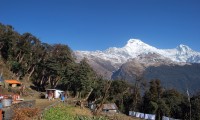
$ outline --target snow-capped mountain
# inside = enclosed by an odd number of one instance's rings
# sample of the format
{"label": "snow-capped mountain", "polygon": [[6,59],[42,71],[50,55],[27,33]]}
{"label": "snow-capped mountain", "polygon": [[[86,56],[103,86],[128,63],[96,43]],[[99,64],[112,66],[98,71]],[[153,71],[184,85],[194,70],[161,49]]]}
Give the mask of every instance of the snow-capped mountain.
{"label": "snow-capped mountain", "polygon": [[130,82],[134,82],[137,76],[142,76],[147,82],[153,79],[160,79],[166,88],[175,88],[178,90],[182,91],[186,88],[188,88],[195,91],[195,90],[199,89],[200,79],[199,73],[200,71],[200,56],[200,52],[193,51],[192,49],[187,46],[182,44],[177,47],[173,49],[159,49],[149,45],[137,39],[130,39],[124,47],[120,48],[113,47],[108,49],[104,51],[75,51],[76,56],[78,61],[79,61],[85,57],[89,60],[88,62],[98,74],[102,75],[105,78],[116,80],[118,79],[122,79],[126,80]]}
{"label": "snow-capped mountain", "polygon": [[182,44],[177,47],[173,49],[158,49],[145,43],[138,39],[130,39],[124,47],[120,48],[113,47],[108,49],[104,51],[75,51],[76,56],[80,59],[81,59],[84,57],[85,57],[89,59],[102,59],[106,61],[110,61],[113,66],[117,67],[128,61],[129,59],[136,58],[138,55],[151,53],[155,53],[167,58],[175,62],[197,63],[200,63],[200,52],[193,51],[192,49],[185,45],[182,45]]}

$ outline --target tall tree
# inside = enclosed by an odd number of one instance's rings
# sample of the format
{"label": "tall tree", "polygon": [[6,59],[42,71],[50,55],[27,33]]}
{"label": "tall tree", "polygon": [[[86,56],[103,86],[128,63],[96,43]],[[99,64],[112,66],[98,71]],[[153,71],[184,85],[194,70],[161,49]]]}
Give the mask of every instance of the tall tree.
{"label": "tall tree", "polygon": [[200,118],[200,92],[196,93],[191,99],[192,109],[192,120],[199,120]]}
{"label": "tall tree", "polygon": [[163,92],[163,96],[162,97],[169,108],[170,112],[169,110],[169,116],[173,118],[181,118],[183,117],[185,113],[182,112],[182,104],[183,104],[185,99],[183,95],[174,89],[169,89],[171,90],[166,90]]}
{"label": "tall tree", "polygon": [[111,101],[115,102],[119,108],[121,112],[122,111],[125,111],[124,106],[124,98],[125,94],[127,94],[130,90],[130,86],[126,81],[122,80],[113,80],[113,81],[109,90],[109,95],[108,100]]}
{"label": "tall tree", "polygon": [[72,78],[71,78],[69,83],[73,90],[75,95],[77,96],[75,97],[79,97],[84,96],[93,89],[96,78],[96,74],[94,70],[91,68],[89,64],[88,64],[86,59],[82,59],[84,60],[81,60],[79,64],[76,67],[73,74]]}
{"label": "tall tree", "polygon": [[164,115],[168,115],[169,113],[169,109],[162,97],[163,93],[163,89],[161,85],[160,80],[156,79],[150,82],[150,86],[149,90],[145,92],[145,94],[143,98],[143,104],[144,112],[147,113],[151,113],[156,114],[156,116],[157,120],[160,120],[163,114]]}

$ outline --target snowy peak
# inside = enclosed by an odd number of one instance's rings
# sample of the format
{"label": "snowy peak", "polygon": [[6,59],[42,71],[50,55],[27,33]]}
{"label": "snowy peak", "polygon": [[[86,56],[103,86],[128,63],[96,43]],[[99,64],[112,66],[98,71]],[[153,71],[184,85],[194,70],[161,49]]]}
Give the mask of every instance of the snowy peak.
{"label": "snowy peak", "polygon": [[124,49],[124,51],[126,51],[131,57],[135,57],[139,55],[140,54],[147,53],[145,54],[149,53],[153,53],[158,50],[157,49],[157,48],[151,46],[145,43],[138,39],[130,39],[127,43],[122,49]]}
{"label": "snowy peak", "polygon": [[128,41],[124,48],[127,48],[135,50],[135,49],[144,48],[151,48],[153,47],[145,43],[138,39],[131,39],[129,40]]}
{"label": "snowy peak", "polygon": [[180,52],[185,52],[183,53],[193,51],[190,47],[186,45],[180,44],[176,49]]}
{"label": "snowy peak", "polygon": [[85,57],[89,59],[95,60],[96,59],[100,60],[108,61],[114,66],[118,66],[122,64],[127,62],[129,59],[136,58],[139,56],[137,55],[145,54],[154,53],[162,56],[171,60],[175,62],[181,62],[196,63],[200,63],[200,52],[193,51],[190,47],[187,46],[182,44],[177,47],[174,49],[158,49],[145,43],[138,39],[130,39],[124,47],[120,48],[114,47],[108,48],[107,50],[103,51],[75,51],[76,56],[80,58],[84,58]]}
{"label": "snowy peak", "polygon": [[141,45],[145,45],[147,44],[138,39],[130,39],[130,41],[129,39],[126,45],[126,46],[130,46]]}

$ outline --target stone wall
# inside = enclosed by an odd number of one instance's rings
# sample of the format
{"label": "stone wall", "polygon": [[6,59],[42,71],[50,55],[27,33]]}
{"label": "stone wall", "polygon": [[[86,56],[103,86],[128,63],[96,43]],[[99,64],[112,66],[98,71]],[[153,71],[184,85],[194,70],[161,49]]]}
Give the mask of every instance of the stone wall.
{"label": "stone wall", "polygon": [[11,107],[7,107],[2,109],[3,111],[3,120],[11,120],[14,114],[14,110],[18,108],[27,108],[34,107],[35,106],[35,102],[37,101],[34,100],[27,100],[29,101],[24,101],[14,104],[13,103]]}

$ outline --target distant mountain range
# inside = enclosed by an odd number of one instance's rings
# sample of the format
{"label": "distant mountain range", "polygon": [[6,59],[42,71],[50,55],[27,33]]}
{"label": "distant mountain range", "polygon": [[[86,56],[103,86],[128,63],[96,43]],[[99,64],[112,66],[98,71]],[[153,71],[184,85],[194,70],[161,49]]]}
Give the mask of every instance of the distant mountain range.
{"label": "distant mountain range", "polygon": [[136,39],[130,39],[124,47],[120,48],[113,47],[108,49],[104,51],[74,51],[78,62],[85,57],[89,60],[89,64],[100,74],[107,78],[116,79],[124,79],[130,82],[135,82],[135,76],[139,74],[143,75],[146,80],[148,81],[156,78],[160,79],[165,87],[176,88],[183,91],[187,88],[191,88],[194,92],[200,88],[200,52],[193,51],[190,47],[181,44],[177,47],[173,49],[158,49],[145,43],[140,40]]}

